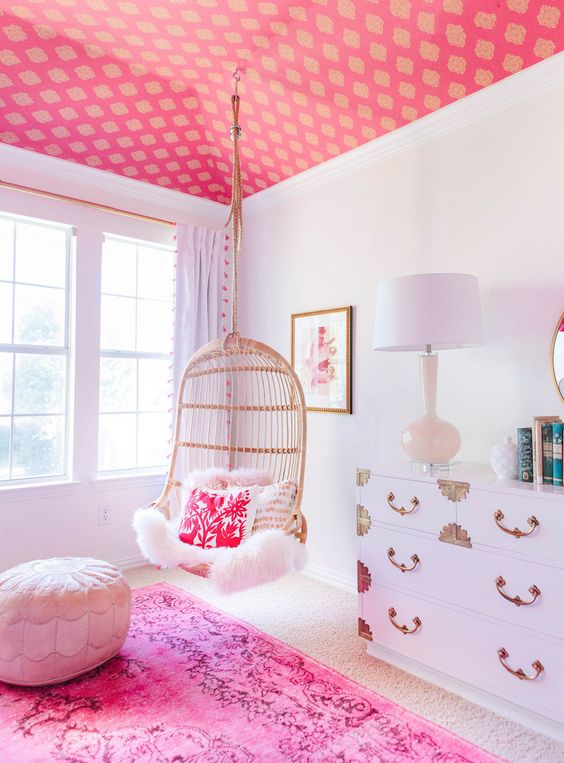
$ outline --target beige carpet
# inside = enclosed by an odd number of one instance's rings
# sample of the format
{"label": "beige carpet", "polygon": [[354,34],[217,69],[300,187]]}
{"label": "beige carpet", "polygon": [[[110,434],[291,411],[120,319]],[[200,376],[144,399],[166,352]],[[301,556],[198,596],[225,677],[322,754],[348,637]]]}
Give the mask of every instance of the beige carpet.
{"label": "beige carpet", "polygon": [[132,586],[137,587],[165,580],[187,590],[306,653],[408,709],[423,716],[514,763],[564,763],[564,746],[426,682],[365,654],[365,644],[356,634],[357,615],[355,595],[332,587],[301,575],[290,576],[279,582],[226,598],[216,595],[207,580],[190,575],[181,570],[161,571],[147,567],[126,572]]}

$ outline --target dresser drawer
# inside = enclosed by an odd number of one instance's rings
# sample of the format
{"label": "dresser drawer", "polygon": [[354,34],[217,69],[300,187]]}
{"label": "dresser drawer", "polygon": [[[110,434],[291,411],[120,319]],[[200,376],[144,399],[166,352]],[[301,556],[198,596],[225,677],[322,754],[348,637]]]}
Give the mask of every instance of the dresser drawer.
{"label": "dresser drawer", "polygon": [[[479,490],[470,491],[468,498],[458,504],[458,521],[468,532],[473,542],[529,556],[536,556],[564,564],[564,493],[561,500],[544,500],[533,495],[525,497],[508,493]],[[516,531],[527,534],[519,536]]]}
{"label": "dresser drawer", "polygon": [[[561,700],[564,681],[564,646],[533,635],[527,635],[516,629],[478,619],[470,614],[466,614],[386,588],[379,586],[364,595],[363,617],[373,634],[371,652],[377,655],[378,644],[416,661],[502,697],[509,701],[535,711],[560,722],[564,721],[564,708]],[[527,676],[535,676],[540,666],[532,667],[532,663],[539,661],[543,668],[533,680],[522,680],[502,666],[498,652],[505,648],[504,663],[513,671],[523,670]],[[397,626],[414,631],[404,634]]]}
{"label": "dresser drawer", "polygon": [[448,521],[449,513],[448,501],[441,494],[436,483],[428,483],[391,477],[375,476],[371,477],[361,491],[361,503],[369,513],[373,522],[395,525],[405,529],[413,529],[425,532],[437,532]]}
{"label": "dresser drawer", "polygon": [[405,589],[406,593],[421,594],[500,619],[564,640],[564,570],[524,561],[496,552],[455,546],[423,535],[400,532],[395,529],[375,527],[369,537],[362,539],[360,547],[360,560],[369,570],[372,586],[383,584]]}

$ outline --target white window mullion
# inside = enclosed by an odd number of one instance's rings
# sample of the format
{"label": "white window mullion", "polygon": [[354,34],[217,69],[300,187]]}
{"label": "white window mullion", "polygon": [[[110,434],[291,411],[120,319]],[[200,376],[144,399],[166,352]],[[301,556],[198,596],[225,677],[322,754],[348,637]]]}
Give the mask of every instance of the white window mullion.
{"label": "white window mullion", "polygon": [[83,225],[80,229],[76,242],[75,273],[75,309],[74,336],[79,338],[74,347],[71,379],[74,387],[73,445],[73,479],[83,481],[94,479],[97,471],[98,412],[99,408],[99,363],[102,235],[99,230]]}

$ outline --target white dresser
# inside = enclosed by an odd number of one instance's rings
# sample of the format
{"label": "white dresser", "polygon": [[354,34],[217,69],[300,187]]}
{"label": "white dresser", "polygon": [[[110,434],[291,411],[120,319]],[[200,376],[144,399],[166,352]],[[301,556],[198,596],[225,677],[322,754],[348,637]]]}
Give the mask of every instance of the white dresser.
{"label": "white dresser", "polygon": [[375,470],[358,469],[357,533],[359,537],[358,574],[359,607],[358,634],[366,640],[369,653],[564,742],[564,493],[562,488],[499,480],[486,467],[460,466],[445,474],[415,473],[409,464]]}

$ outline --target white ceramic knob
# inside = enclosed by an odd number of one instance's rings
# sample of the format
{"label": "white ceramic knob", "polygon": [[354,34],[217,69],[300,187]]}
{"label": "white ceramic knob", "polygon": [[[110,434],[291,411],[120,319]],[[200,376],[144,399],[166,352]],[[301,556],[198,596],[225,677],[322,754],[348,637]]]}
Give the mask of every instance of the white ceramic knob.
{"label": "white ceramic knob", "polygon": [[511,437],[506,436],[502,442],[495,445],[492,449],[490,458],[490,462],[493,470],[500,479],[516,479],[518,475],[518,449],[516,444],[512,441]]}

